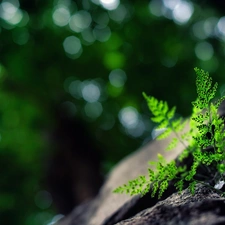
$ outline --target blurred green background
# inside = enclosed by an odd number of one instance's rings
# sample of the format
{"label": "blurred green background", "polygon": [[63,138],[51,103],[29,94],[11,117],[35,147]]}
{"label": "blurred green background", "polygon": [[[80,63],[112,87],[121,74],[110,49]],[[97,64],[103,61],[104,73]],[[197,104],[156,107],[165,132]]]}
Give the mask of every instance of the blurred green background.
{"label": "blurred green background", "polygon": [[[81,161],[87,166],[99,164],[96,168],[104,176],[116,162],[152,139],[151,132],[154,126],[149,119],[149,113],[142,95],[143,91],[160,99],[168,101],[170,106],[177,105],[177,112],[184,117],[191,113],[191,102],[196,98],[194,67],[199,67],[209,72],[215,80],[219,82],[219,95],[223,95],[225,88],[224,72],[225,66],[225,4],[221,1],[154,0],[149,1],[107,0],[2,0],[0,4],[0,170],[0,224],[19,225],[51,225],[60,216],[54,203],[52,193],[48,189],[48,169],[55,156],[55,148],[59,153],[58,159],[70,148],[75,152],[74,160],[69,163],[74,166],[75,173],[86,173],[78,166]],[[61,171],[61,166],[66,161],[51,169]],[[55,179],[52,186],[60,186]],[[73,143],[69,148],[66,143]],[[62,187],[70,185],[61,183]]]}

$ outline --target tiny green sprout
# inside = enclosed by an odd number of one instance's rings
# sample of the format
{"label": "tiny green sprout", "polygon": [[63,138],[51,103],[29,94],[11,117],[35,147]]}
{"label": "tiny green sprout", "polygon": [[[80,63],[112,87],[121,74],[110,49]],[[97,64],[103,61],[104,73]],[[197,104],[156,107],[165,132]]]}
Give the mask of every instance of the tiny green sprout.
{"label": "tiny green sprout", "polygon": [[[213,84],[212,79],[207,72],[198,68],[194,68],[196,76],[197,99],[192,102],[193,108],[190,122],[190,130],[182,134],[185,124],[189,121],[182,118],[175,117],[176,107],[170,109],[167,102],[158,100],[152,96],[147,96],[144,92],[143,95],[147,102],[150,111],[152,115],[151,120],[158,124],[157,129],[167,128],[156,138],[159,140],[168,137],[172,132],[176,134],[169,145],[167,146],[166,150],[171,150],[175,148],[180,141],[183,145],[184,149],[177,161],[173,160],[168,164],[162,155],[158,155],[158,161],[149,163],[155,165],[155,171],[149,168],[147,177],[142,175],[115,189],[114,193],[124,193],[132,195],[140,194],[142,196],[150,191],[152,198],[157,194],[160,199],[168,186],[170,181],[173,181],[175,187],[180,193],[187,184],[190,190],[194,195],[196,183],[204,183],[216,189],[220,189],[225,182],[225,143],[224,120],[218,114],[218,109],[223,100],[225,100],[225,96],[218,99],[214,100],[218,86],[218,83]],[[182,164],[183,160],[188,157],[192,157],[192,161],[191,165],[186,165]],[[207,171],[207,173],[201,174],[201,171]]]}

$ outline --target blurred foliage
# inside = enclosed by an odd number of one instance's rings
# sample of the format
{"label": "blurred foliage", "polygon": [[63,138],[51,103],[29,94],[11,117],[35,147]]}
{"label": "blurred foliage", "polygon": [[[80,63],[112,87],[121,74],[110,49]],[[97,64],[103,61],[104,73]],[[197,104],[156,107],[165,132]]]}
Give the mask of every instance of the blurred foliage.
{"label": "blurred foliage", "polygon": [[[85,0],[81,1],[67,0],[30,1],[26,0],[2,0],[0,4],[0,129],[1,136],[0,149],[0,166],[1,170],[0,189],[0,221],[6,224],[28,225],[43,224],[50,224],[55,211],[51,207],[51,202],[42,189],[41,184],[44,160],[49,151],[49,147],[44,133],[54,127],[54,119],[51,114],[54,106],[59,105],[68,109],[71,115],[86,123],[90,132],[104,151],[102,151],[103,158],[102,171],[106,172],[120,159],[151,139],[151,131],[155,125],[150,123],[147,107],[141,93],[145,91],[148,95],[152,95],[169,102],[170,106],[177,105],[179,113],[187,117],[190,113],[191,107],[189,103],[195,99],[196,95],[194,88],[195,76],[193,69],[196,66],[210,72],[211,76],[222,85],[224,81],[225,29],[225,18],[220,7],[216,8],[216,2],[212,5],[205,1],[167,0],[137,1],[120,0]],[[224,94],[225,84],[220,87],[220,94]]]}

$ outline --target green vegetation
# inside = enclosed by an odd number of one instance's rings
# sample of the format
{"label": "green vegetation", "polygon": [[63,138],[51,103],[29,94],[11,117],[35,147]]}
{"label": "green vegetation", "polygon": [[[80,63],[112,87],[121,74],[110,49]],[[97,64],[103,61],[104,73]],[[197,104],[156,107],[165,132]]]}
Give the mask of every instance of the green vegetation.
{"label": "green vegetation", "polygon": [[[149,111],[144,99],[140,94],[144,89],[157,98],[166,100],[170,106],[176,105],[178,113],[187,118],[191,113],[191,102],[196,96],[194,85],[195,76],[191,69],[196,66],[209,72],[220,84],[219,95],[225,94],[224,75],[225,38],[224,25],[224,1],[200,1],[192,0],[172,1],[152,0],[146,1],[64,0],[37,0],[33,1],[23,0],[1,0],[0,5],[0,152],[0,223],[12,225],[46,225],[53,222],[55,217],[59,212],[56,208],[55,199],[45,182],[46,178],[46,168],[56,153],[55,148],[64,137],[48,140],[61,124],[54,108],[68,112],[72,120],[79,121],[88,131],[81,134],[80,129],[70,138],[76,142],[84,140],[77,135],[82,134],[86,143],[91,143],[86,135],[92,136],[101,154],[101,174],[105,174],[121,159],[151,139],[151,132],[154,126],[149,119]],[[69,181],[62,184],[66,191],[62,189],[59,183],[54,185],[59,191],[58,195],[66,194],[70,200],[76,199],[68,190],[75,190],[69,185],[75,181]],[[61,165],[76,165],[76,163],[66,161],[61,157]],[[49,204],[45,204],[47,196],[39,194],[48,191]],[[83,155],[92,162],[93,158],[88,154]],[[73,150],[83,149],[75,145]],[[64,153],[67,148],[63,145],[62,149]],[[67,172],[69,178],[71,173]]]}
{"label": "green vegetation", "polygon": [[[213,101],[215,97],[218,85],[218,83],[212,84],[212,79],[206,71],[195,68],[197,76],[196,82],[197,92],[198,95],[196,101],[192,102],[193,108],[193,112],[190,121],[190,130],[185,133],[181,133],[187,120],[175,117],[175,112],[176,108],[169,109],[167,102],[159,101],[152,96],[148,97],[145,93],[143,94],[148,104],[148,106],[153,116],[151,119],[154,122],[159,123],[157,129],[166,128],[156,139],[162,139],[168,137],[172,132],[176,133],[176,138],[173,138],[166,150],[172,150],[180,140],[184,146],[184,150],[179,157],[178,163],[174,160],[168,163],[166,161],[162,155],[158,155],[158,162],[152,162],[156,167],[156,172],[149,168],[148,171],[148,177],[142,176],[130,181],[126,184],[117,188],[114,192],[119,193],[123,193],[124,192],[131,195],[139,194],[143,195],[149,192],[151,184],[152,185],[151,196],[154,197],[158,191],[158,197],[159,199],[167,188],[168,188],[169,182],[173,180],[178,191],[182,191],[185,183],[187,183],[192,193],[194,193],[195,185],[199,182],[204,182],[213,186],[216,185],[225,180],[224,174],[225,168],[224,161],[225,163],[225,142],[224,121],[218,114],[218,109],[221,103],[225,98],[224,96],[215,101]],[[193,159],[191,165],[186,165],[181,161],[190,156]],[[204,169],[208,170],[207,176],[203,176],[199,173]],[[186,141],[189,145],[185,145]]]}

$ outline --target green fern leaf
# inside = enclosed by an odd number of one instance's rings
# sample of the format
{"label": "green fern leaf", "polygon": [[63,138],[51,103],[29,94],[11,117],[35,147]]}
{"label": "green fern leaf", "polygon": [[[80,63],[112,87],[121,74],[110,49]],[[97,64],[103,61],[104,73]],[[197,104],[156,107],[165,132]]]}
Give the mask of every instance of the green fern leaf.
{"label": "green fern leaf", "polygon": [[175,148],[179,142],[180,141],[176,138],[173,138],[169,145],[167,146],[166,150],[169,151]]}
{"label": "green fern leaf", "polygon": [[160,183],[158,197],[160,199],[165,191],[168,187],[168,180],[164,180]]}
{"label": "green fern leaf", "polygon": [[213,78],[209,77],[209,74],[203,70],[196,68],[194,68],[195,71],[197,76],[196,80],[196,84],[198,97],[196,101],[194,102],[193,103],[194,106],[201,109],[201,110],[208,107],[209,102],[214,98],[217,90],[218,85],[216,82],[212,88],[212,79]]}
{"label": "green fern leaf", "polygon": [[197,182],[195,181],[191,182],[189,185],[189,189],[192,195],[194,195],[195,191],[195,189]]}
{"label": "green fern leaf", "polygon": [[215,105],[216,109],[218,109],[221,104],[225,99],[225,96],[223,96],[217,100],[214,105]]}
{"label": "green fern leaf", "polygon": [[181,192],[183,190],[184,182],[182,179],[178,181],[174,184],[174,185],[179,192]]}
{"label": "green fern leaf", "polygon": [[160,123],[159,123],[156,129],[167,129],[167,127],[168,127],[170,122],[168,120],[164,120]]}
{"label": "green fern leaf", "polygon": [[172,119],[174,116],[176,111],[176,107],[175,106],[173,107],[172,108],[169,112],[168,110],[167,116],[168,120]]}
{"label": "green fern leaf", "polygon": [[[151,117],[151,121],[157,123],[161,123],[163,121],[164,122],[168,122],[166,121],[164,121],[164,116],[160,115],[159,116]],[[167,124],[169,123],[165,123]],[[166,125],[166,126],[167,126],[168,125]]]}
{"label": "green fern leaf", "polygon": [[172,131],[171,128],[167,128],[166,130],[165,128],[165,132],[164,130],[159,136],[158,135],[156,139],[159,140],[165,139],[166,138],[170,135]]}

